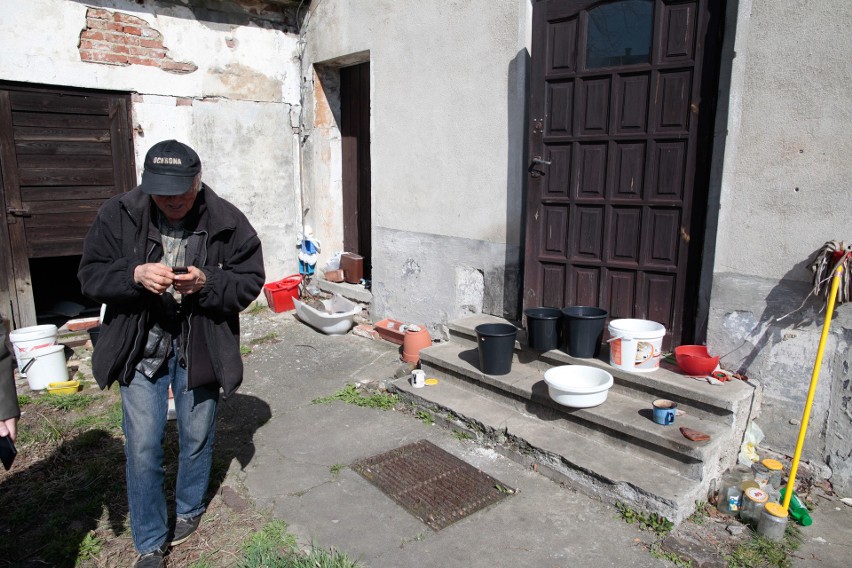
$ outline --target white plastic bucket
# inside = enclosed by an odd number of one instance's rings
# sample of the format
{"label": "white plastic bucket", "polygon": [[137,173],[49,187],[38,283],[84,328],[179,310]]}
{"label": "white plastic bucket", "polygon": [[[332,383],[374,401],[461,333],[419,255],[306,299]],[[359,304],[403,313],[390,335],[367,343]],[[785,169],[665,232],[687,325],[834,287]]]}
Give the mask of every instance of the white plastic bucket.
{"label": "white plastic bucket", "polygon": [[9,338],[12,343],[14,355],[17,361],[19,371],[23,377],[26,373],[23,368],[27,360],[32,357],[27,353],[34,349],[54,345],[56,345],[58,334],[57,325],[42,325],[20,328],[10,332]]}
{"label": "white plastic bucket", "polygon": [[665,326],[653,321],[641,319],[617,319],[611,321],[608,327],[611,338],[609,342],[610,346],[610,364],[617,368],[633,372],[646,372],[655,370],[659,368],[661,356],[662,340],[666,332]]}
{"label": "white plastic bucket", "polygon": [[30,390],[36,391],[45,389],[50,383],[68,381],[69,376],[64,351],[64,345],[50,345],[27,351],[28,358],[25,363],[27,378]]}

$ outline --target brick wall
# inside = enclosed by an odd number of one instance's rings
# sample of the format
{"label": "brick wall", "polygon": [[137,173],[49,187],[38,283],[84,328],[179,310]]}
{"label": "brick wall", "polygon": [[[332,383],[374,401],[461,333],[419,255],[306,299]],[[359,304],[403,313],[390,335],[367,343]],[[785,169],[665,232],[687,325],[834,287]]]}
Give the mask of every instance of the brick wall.
{"label": "brick wall", "polygon": [[80,33],[79,51],[81,60],[94,63],[123,66],[130,65],[142,65],[158,67],[168,72],[182,74],[194,72],[198,67],[191,63],[175,61],[168,56],[168,50],[165,46],[162,34],[142,19],[128,14],[89,7],[86,17],[86,28]]}

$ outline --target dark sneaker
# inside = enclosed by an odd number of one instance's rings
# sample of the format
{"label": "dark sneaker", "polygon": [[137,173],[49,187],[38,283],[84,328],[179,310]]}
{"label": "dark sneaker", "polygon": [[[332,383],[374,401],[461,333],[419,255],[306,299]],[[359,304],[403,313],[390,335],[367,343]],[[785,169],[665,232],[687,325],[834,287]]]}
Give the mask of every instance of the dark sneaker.
{"label": "dark sneaker", "polygon": [[173,536],[171,540],[171,545],[173,546],[178,545],[184,542],[196,531],[201,519],[201,515],[191,518],[177,518]]}
{"label": "dark sneaker", "polygon": [[135,568],[165,568],[164,555],[162,551],[158,550],[153,552],[145,554],[139,556],[135,564]]}

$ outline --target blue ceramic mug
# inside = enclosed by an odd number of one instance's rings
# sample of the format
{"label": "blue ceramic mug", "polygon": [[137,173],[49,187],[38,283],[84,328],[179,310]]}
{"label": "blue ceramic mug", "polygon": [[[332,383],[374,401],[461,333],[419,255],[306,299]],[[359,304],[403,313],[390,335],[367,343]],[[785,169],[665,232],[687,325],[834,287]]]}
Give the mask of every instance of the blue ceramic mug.
{"label": "blue ceramic mug", "polygon": [[673,424],[675,420],[677,404],[671,400],[663,399],[658,399],[653,402],[653,419],[655,423],[662,425],[668,425]]}

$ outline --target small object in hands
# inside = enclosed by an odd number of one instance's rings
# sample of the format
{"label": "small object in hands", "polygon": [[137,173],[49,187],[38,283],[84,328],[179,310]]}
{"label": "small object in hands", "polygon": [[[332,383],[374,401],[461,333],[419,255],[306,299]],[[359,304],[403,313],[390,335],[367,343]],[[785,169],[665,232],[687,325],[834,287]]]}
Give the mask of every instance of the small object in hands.
{"label": "small object in hands", "polygon": [[187,274],[188,272],[188,268],[184,266],[177,266],[172,268],[173,273],[176,274]]}
{"label": "small object in hands", "polygon": [[707,434],[700,431],[685,427],[680,427],[681,433],[688,439],[694,441],[706,441],[711,439],[711,436]]}
{"label": "small object in hands", "polygon": [[4,436],[0,438],[0,460],[6,470],[10,469],[14,461],[16,453],[16,449],[10,437]]}

